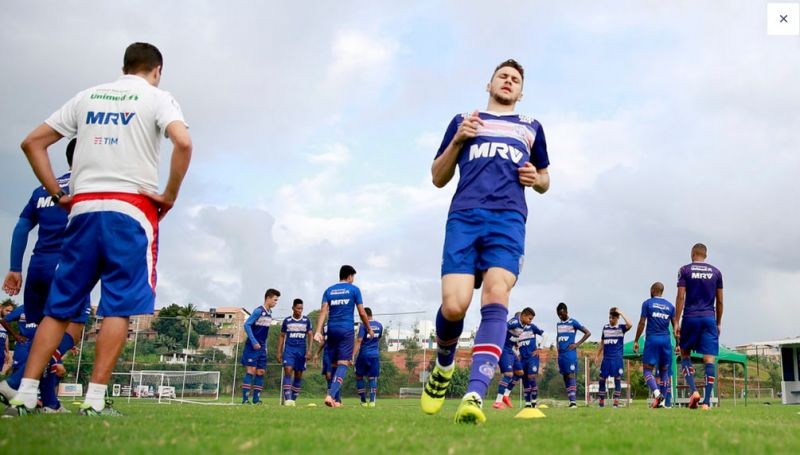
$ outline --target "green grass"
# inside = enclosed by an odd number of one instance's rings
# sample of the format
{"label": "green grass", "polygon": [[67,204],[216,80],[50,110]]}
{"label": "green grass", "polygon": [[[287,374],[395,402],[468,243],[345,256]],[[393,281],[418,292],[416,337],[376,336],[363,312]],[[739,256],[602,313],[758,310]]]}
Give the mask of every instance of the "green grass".
{"label": "green grass", "polygon": [[[43,415],[0,420],[0,453],[100,453],[141,454],[164,453],[349,453],[392,454],[423,453],[433,455],[491,453],[683,453],[701,450],[705,453],[800,453],[800,407],[776,405],[727,406],[707,412],[678,409],[650,410],[641,402],[629,408],[618,409],[580,408],[572,410],[553,407],[543,410],[547,418],[529,420],[513,419],[516,410],[497,411],[485,405],[488,422],[478,427],[452,424],[452,418],[457,402],[449,401],[437,416],[424,416],[418,409],[416,400],[380,400],[376,409],[363,409],[353,400],[346,400],[344,409],[328,409],[319,400],[301,397],[298,408],[280,408],[272,398],[266,406],[216,406],[185,404],[161,404],[119,401],[116,407],[127,415],[121,418],[84,418],[74,415]],[[310,402],[315,402],[318,407],[305,407]]]}

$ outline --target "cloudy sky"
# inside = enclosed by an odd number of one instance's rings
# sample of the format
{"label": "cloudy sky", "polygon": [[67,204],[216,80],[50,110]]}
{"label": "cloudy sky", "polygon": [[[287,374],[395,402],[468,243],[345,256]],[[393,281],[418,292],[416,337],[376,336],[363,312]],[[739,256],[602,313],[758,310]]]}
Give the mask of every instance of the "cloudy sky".
{"label": "cloudy sky", "polygon": [[[445,218],[455,184],[437,190],[430,182],[430,164],[447,123],[457,113],[486,108],[485,86],[496,63],[513,56],[526,67],[525,95],[517,110],[537,117],[548,135],[552,184],[545,196],[530,192],[526,265],[512,294],[512,309],[533,306],[540,326],[554,330],[556,302],[567,301],[574,316],[598,335],[610,306],[620,306],[634,320],[653,280],[665,282],[667,298],[674,299],[676,273],[696,241],[709,245],[709,260],[724,272],[726,299],[722,342],[728,345],[800,335],[795,312],[800,276],[800,214],[797,208],[800,135],[800,38],[766,36],[766,1],[708,2],[587,2],[562,5],[539,1],[309,2],[118,1],[89,5],[80,1],[6,2],[0,8],[0,51],[6,69],[0,72],[0,240],[0,268],[7,266],[11,233],[22,207],[37,183],[18,145],[24,136],[79,90],[119,77],[123,49],[134,40],[155,43],[166,56],[162,84],[181,103],[195,144],[192,164],[176,207],[161,225],[158,305],[191,302],[201,307],[258,306],[267,286],[284,292],[278,313],[287,315],[290,298],[301,297],[315,306],[324,288],[336,281],[340,264],[354,264],[367,303],[376,313],[423,312],[408,316],[385,316],[393,325],[410,328],[417,319],[432,319],[439,304],[439,270]],[[62,141],[50,151],[58,173],[65,170]],[[468,326],[478,325],[477,299],[468,314]],[[163,183],[169,159],[162,159]]]}

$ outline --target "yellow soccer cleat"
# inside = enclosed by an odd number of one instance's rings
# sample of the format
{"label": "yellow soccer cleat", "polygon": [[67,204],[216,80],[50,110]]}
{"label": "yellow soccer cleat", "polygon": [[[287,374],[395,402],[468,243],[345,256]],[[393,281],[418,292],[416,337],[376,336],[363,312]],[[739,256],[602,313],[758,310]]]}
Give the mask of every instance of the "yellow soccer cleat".
{"label": "yellow soccer cleat", "polygon": [[425,414],[432,415],[439,412],[444,403],[446,393],[455,370],[454,365],[448,369],[441,368],[437,363],[429,376],[422,393],[420,401],[420,405],[422,410]]}
{"label": "yellow soccer cleat", "polygon": [[485,422],[486,418],[482,410],[482,399],[476,392],[470,392],[464,396],[456,412],[454,419],[454,423],[467,423],[480,424]]}

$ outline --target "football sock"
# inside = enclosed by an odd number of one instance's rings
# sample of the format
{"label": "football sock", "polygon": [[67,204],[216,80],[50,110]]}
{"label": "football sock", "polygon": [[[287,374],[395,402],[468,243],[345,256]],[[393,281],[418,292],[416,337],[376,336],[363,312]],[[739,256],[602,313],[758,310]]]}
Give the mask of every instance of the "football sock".
{"label": "football sock", "polygon": [[472,363],[467,393],[476,392],[482,399],[487,392],[488,386],[494,375],[496,366],[502,351],[501,347],[505,340],[505,335],[507,328],[507,321],[508,310],[503,304],[488,304],[481,308],[481,321],[476,334],[474,345],[472,349]]}
{"label": "football sock", "polygon": [[691,358],[685,358],[681,360],[682,372],[685,378],[686,382],[690,389],[690,392],[693,393],[697,391],[694,374],[695,374],[695,370],[692,365]]}
{"label": "football sock", "polygon": [[526,376],[524,377],[523,378],[523,382],[524,400],[526,404],[531,402],[531,383],[530,379]]}
{"label": "football sock", "polygon": [[332,380],[331,391],[331,395],[338,401],[339,397],[339,393],[345,376],[347,372],[347,365],[338,365],[335,371],[334,376]]}
{"label": "football sock", "polygon": [[361,402],[366,402],[366,392],[365,385],[366,387],[365,381],[362,377],[361,379],[357,379],[356,382],[357,392],[360,398]]}
{"label": "football sock", "polygon": [[301,391],[302,381],[302,377],[300,378],[295,377],[293,380],[292,385],[292,394],[291,398],[292,400],[296,400],[299,395]]}
{"label": "football sock", "polygon": [[90,382],[88,385],[84,404],[92,407],[96,411],[102,411],[105,407],[105,394],[108,386],[104,384],[96,384]]}
{"label": "football sock", "polygon": [[528,380],[530,380],[531,388],[531,397],[532,401],[536,401],[538,398],[538,387],[536,377],[534,374],[533,377]]}
{"label": "football sock", "polygon": [[42,405],[53,409],[57,409],[61,406],[56,394],[56,390],[60,378],[52,371],[47,371],[40,382],[40,389]]}
{"label": "football sock", "polygon": [[247,402],[249,392],[251,388],[251,384],[253,380],[253,375],[247,372],[244,376],[242,386],[242,400]]}
{"label": "football sock", "polygon": [[519,381],[521,377],[522,376],[516,376],[516,375],[512,377],[511,381],[506,389],[504,393],[505,396],[509,396],[516,385]]}
{"label": "football sock", "polygon": [[705,366],[706,381],[704,397],[703,403],[709,406],[713,392],[715,381],[715,363],[706,363]]}
{"label": "football sock", "polygon": [[606,387],[606,378],[602,377],[599,378],[598,387],[598,399],[601,400],[605,400],[606,396],[607,396]]}
{"label": "football sock", "polygon": [[260,394],[263,388],[264,380],[264,375],[258,375],[254,376],[252,388],[253,396],[253,402],[255,403],[260,401]]}
{"label": "football sock", "polygon": [[573,376],[568,376],[565,380],[565,385],[569,402],[576,402],[576,394],[577,390],[576,383],[576,378]]}
{"label": "football sock", "polygon": [[453,363],[459,338],[462,333],[464,324],[463,319],[458,321],[450,321],[444,318],[440,307],[436,317],[436,331],[437,353],[437,361],[440,366],[447,367]]}
{"label": "football sock", "polygon": [[377,377],[372,377],[368,379],[369,395],[369,401],[371,402],[375,402],[376,400],[377,388]]}
{"label": "football sock", "polygon": [[20,384],[20,386],[17,393],[14,398],[14,399],[23,401],[25,407],[31,409],[36,407],[38,395],[38,391],[40,380],[36,379],[22,378]]}
{"label": "football sock", "polygon": [[293,377],[290,373],[290,375],[284,375],[282,380],[283,384],[282,383],[283,388],[282,392],[284,396],[284,402],[292,400],[292,385]]}

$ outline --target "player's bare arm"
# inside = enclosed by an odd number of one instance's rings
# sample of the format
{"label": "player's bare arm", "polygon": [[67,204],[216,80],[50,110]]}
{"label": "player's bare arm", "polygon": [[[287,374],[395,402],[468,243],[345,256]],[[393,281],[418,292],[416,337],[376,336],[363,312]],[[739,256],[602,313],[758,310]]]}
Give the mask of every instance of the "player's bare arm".
{"label": "player's bare arm", "polygon": [[532,187],[537,192],[541,194],[545,193],[550,188],[550,176],[547,168],[537,169],[531,162],[525,162],[523,166],[518,169],[520,184],[526,187]]}
{"label": "player's bare arm", "polygon": [[281,332],[279,335],[277,350],[277,354],[276,358],[279,363],[282,363],[283,351],[284,351],[285,343],[285,333]]}
{"label": "player's bare arm", "polygon": [[578,329],[578,330],[584,333],[583,337],[577,343],[573,343],[568,346],[568,350],[574,350],[585,342],[591,335],[591,333],[589,329],[585,327],[582,327]]}
{"label": "player's bare arm", "polygon": [[723,313],[723,289],[716,289],[716,322],[718,334],[718,336],[721,332],[721,325]]}
{"label": "player's bare arm", "polygon": [[[646,317],[640,317],[640,318],[634,340],[634,346],[633,344],[634,353],[638,353],[639,349],[639,340],[645,328],[646,324]],[[626,322],[627,324],[627,319]]]}
{"label": "player's bare arm", "polygon": [[306,340],[306,361],[310,361],[312,356],[313,348],[312,340],[313,338],[313,333],[310,329],[307,333]]}
{"label": "player's bare arm", "polygon": [[[47,124],[41,124],[30,133],[21,143],[21,147],[25,154],[36,176],[50,195],[55,195],[62,191],[53,172],[48,153],[47,148],[62,138],[63,136]],[[59,203],[62,207],[67,207],[71,199],[69,195],[60,196]]]}
{"label": "player's bare arm", "polygon": [[686,296],[686,287],[678,287],[676,299],[675,312],[675,316],[673,325],[674,327],[674,336],[679,339],[680,336],[680,323],[682,315],[684,308]]}
{"label": "player's bare arm", "polygon": [[478,117],[478,112],[476,109],[471,115],[462,121],[450,143],[442,154],[434,160],[431,171],[433,184],[438,188],[442,188],[454,177],[458,156],[465,141],[477,136],[479,128],[483,125],[483,121]]}
{"label": "player's bare arm", "polygon": [[188,169],[191,158],[193,146],[186,125],[181,121],[173,121],[167,126],[166,130],[169,137],[173,144],[173,149],[169,176],[165,190],[162,194],[140,191],[140,193],[146,195],[159,206],[159,220],[163,219],[172,208],[176,200],[183,180]]}
{"label": "player's bare arm", "polygon": [[601,341],[598,345],[598,349],[595,358],[595,362],[597,363],[601,361],[602,361],[603,356],[604,352],[604,345],[602,337],[601,336]]}
{"label": "player's bare arm", "polygon": [[317,324],[317,328],[316,332],[314,336],[314,340],[321,345],[319,350],[321,351],[324,345],[324,338],[322,332],[322,327],[323,327],[329,311],[329,307],[328,302],[323,302],[321,308],[318,318]]}

